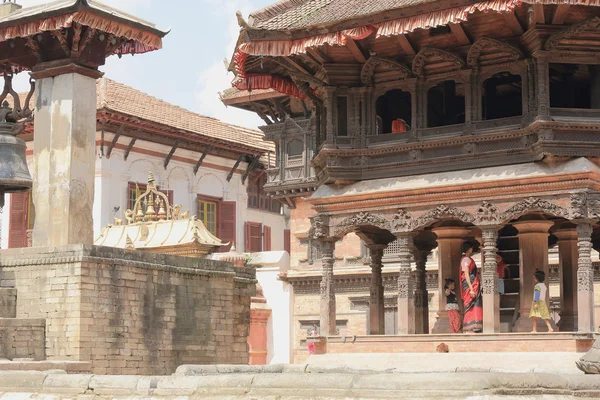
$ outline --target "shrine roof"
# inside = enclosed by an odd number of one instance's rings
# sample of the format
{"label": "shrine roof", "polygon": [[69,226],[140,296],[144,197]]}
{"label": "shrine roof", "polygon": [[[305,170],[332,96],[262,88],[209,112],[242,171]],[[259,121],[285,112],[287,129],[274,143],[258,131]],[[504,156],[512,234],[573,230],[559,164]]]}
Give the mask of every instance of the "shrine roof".
{"label": "shrine roof", "polygon": [[426,3],[433,3],[439,0],[282,0],[250,14],[249,21],[252,27],[270,30],[290,30],[299,29],[364,17],[390,10],[418,5]]}
{"label": "shrine roof", "polygon": [[274,143],[263,141],[263,133],[259,131],[229,124],[214,118],[201,115],[152,96],[128,86],[106,78],[102,78],[97,81],[97,108],[133,116],[153,122],[186,131],[191,133],[210,137],[233,143],[240,144],[263,151],[274,151]]}
{"label": "shrine roof", "polygon": [[166,35],[167,32],[156,29],[154,24],[99,2],[92,0],[59,0],[34,6],[22,8],[7,15],[0,19],[0,28],[17,25],[56,16],[82,11],[86,11],[124,22],[142,27],[162,37]]}

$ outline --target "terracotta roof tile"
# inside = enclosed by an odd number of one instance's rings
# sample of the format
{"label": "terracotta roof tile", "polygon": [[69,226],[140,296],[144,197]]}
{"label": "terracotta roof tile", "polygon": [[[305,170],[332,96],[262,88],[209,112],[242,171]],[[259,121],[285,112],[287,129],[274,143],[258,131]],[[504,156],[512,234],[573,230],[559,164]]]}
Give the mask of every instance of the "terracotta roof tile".
{"label": "terracotta roof tile", "polygon": [[283,0],[250,14],[252,25],[258,28],[273,30],[291,30],[304,28],[362,17],[390,10],[436,1],[437,0]]}
{"label": "terracotta roof tile", "polygon": [[97,109],[104,109],[137,117],[142,119],[189,132],[195,134],[223,140],[228,142],[240,144],[264,151],[274,151],[273,143],[263,141],[263,135],[260,131],[228,124],[211,117],[203,116],[149,95],[125,85],[106,78],[97,80]]}

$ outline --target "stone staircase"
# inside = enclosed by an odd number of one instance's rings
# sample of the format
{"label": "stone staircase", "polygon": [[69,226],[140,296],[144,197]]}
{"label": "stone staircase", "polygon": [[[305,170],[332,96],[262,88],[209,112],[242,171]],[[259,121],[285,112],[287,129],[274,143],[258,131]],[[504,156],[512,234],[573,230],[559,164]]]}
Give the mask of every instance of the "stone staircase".
{"label": "stone staircase", "polygon": [[516,228],[508,225],[499,232],[498,242],[497,245],[498,249],[498,253],[502,256],[510,271],[510,278],[504,280],[505,288],[505,294],[500,296],[500,332],[511,332],[518,316],[520,300],[519,273],[519,243]]}

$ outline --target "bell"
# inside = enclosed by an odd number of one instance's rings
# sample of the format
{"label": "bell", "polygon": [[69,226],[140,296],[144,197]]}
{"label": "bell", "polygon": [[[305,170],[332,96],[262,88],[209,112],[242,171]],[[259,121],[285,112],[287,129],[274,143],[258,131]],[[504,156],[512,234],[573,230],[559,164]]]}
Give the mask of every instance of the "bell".
{"label": "bell", "polygon": [[[0,120],[0,207],[4,207],[4,193],[26,192],[31,190],[32,184],[32,179],[27,166],[26,157],[26,146],[25,141],[15,136],[15,123]],[[0,117],[11,111],[8,107],[8,103],[4,102],[0,108]]]}

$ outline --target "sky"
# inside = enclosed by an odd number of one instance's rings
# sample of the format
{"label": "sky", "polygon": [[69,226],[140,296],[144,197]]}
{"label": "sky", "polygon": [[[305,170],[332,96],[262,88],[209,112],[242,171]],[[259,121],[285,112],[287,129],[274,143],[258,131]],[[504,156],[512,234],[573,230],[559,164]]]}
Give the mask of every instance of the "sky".
{"label": "sky", "polygon": [[[102,2],[154,23],[158,29],[165,30],[171,28],[170,32],[163,40],[163,48],[157,51],[135,56],[128,55],[119,59],[115,56],[110,57],[100,70],[109,78],[133,87],[146,93],[200,114],[217,118],[229,123],[254,128],[265,123],[253,113],[229,107],[224,107],[217,93],[231,87],[232,74],[226,71],[223,60],[226,56],[230,61],[240,29],[235,14],[239,9],[246,19],[250,12],[275,2],[277,0],[179,0],[175,1],[153,0],[103,0]],[[27,72],[14,80],[18,91],[28,91]],[[47,2],[40,0],[17,0],[18,4],[26,7]]]}

